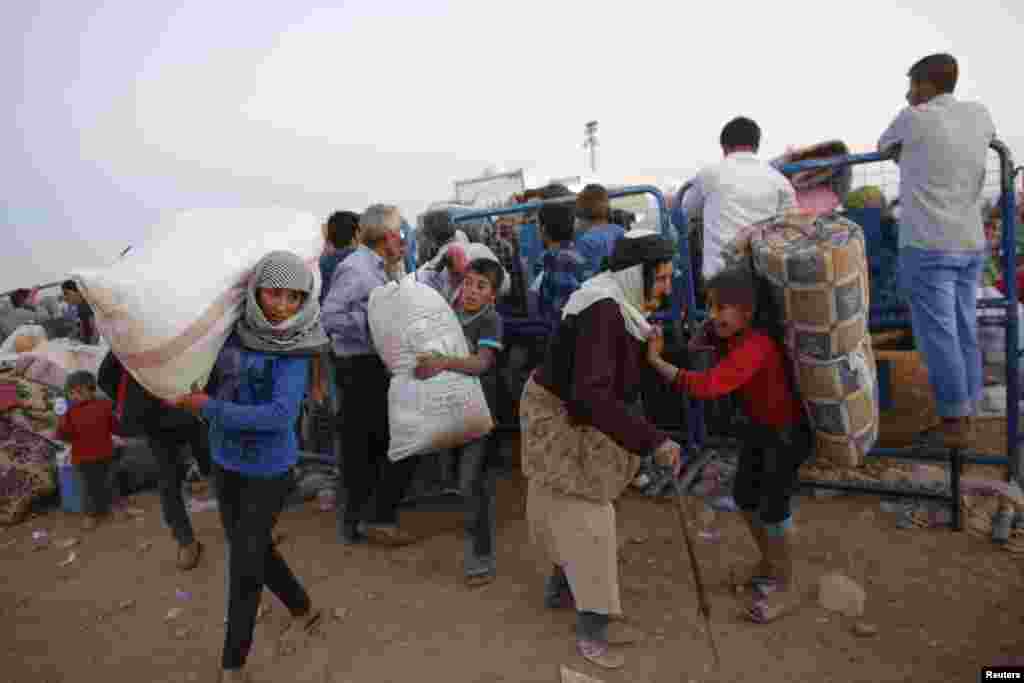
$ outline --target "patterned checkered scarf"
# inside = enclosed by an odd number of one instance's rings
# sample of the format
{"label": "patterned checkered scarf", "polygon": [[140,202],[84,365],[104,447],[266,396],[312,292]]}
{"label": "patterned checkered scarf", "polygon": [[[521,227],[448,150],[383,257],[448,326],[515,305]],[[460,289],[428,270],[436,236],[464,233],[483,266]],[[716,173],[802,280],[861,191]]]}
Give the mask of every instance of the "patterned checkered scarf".
{"label": "patterned checkered scarf", "polygon": [[[286,355],[316,356],[330,343],[320,323],[320,310],[313,273],[299,257],[287,251],[275,251],[266,255],[255,267],[248,286],[244,316],[236,323],[236,331],[243,346],[249,350]],[[292,289],[306,293],[306,298],[298,312],[286,321],[276,325],[271,324],[264,315],[257,298],[258,288]]]}

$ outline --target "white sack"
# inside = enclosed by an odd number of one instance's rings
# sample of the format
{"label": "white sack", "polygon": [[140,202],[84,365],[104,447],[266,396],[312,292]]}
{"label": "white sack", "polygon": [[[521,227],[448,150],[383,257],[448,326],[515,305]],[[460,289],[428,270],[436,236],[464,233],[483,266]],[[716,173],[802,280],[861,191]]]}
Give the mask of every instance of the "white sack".
{"label": "white sack", "polygon": [[247,280],[258,261],[271,250],[286,250],[296,253],[310,265],[315,280],[313,296],[319,296],[320,277],[316,262],[323,245],[320,220],[313,214],[280,208],[262,209],[200,209],[181,212],[154,227],[151,240],[144,247],[133,249],[109,268],[94,270],[77,270],[72,273],[82,294],[95,311],[97,327],[121,362],[142,386],[159,398],[172,399],[189,392],[193,383],[205,385],[219,352],[243,310]]}
{"label": "white sack", "polygon": [[417,380],[413,374],[418,354],[434,351],[453,356],[469,356],[469,347],[455,313],[440,294],[411,276],[374,289],[369,298],[369,325],[374,345],[392,374],[389,392],[390,460],[397,461],[414,455],[462,446],[489,433],[494,425],[479,379],[454,372],[442,372],[428,380]]}

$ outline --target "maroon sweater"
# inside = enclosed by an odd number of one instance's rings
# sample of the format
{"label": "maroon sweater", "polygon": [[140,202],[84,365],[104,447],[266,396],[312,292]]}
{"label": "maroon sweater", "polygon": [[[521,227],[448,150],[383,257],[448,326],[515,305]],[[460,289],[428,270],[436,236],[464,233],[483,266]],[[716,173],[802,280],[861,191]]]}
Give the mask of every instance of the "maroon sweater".
{"label": "maroon sweater", "polygon": [[562,396],[555,384],[551,364],[565,361],[549,355],[535,373],[534,380],[564,401],[570,414],[577,422],[590,425],[605,434],[624,449],[639,455],[645,455],[662,444],[669,437],[640,416],[631,414],[626,403],[627,398],[638,396],[643,371],[646,366],[645,345],[627,333],[623,316],[616,302],[604,299],[591,305],[577,317],[578,332],[574,356],[572,397]]}

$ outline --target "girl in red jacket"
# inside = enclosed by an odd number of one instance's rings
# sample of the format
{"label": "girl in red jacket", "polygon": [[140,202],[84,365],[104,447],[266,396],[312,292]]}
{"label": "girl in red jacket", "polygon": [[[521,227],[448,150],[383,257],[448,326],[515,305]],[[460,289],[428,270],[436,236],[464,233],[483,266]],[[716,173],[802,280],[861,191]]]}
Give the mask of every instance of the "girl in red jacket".
{"label": "girl in red jacket", "polygon": [[737,587],[750,586],[755,597],[746,614],[756,623],[767,623],[785,614],[798,602],[793,573],[793,528],[790,500],[798,481],[798,469],[811,453],[812,437],[801,405],[793,390],[783,349],[772,336],[752,325],[756,313],[757,287],[753,276],[744,269],[722,271],[707,282],[709,331],[722,352],[720,362],[705,373],[679,369],[661,359],[664,340],[657,332],[648,346],[648,360],[658,373],[678,390],[702,400],[713,400],[735,392],[750,423],[743,431],[743,444],[733,494],[761,554],[761,562],[738,581]]}

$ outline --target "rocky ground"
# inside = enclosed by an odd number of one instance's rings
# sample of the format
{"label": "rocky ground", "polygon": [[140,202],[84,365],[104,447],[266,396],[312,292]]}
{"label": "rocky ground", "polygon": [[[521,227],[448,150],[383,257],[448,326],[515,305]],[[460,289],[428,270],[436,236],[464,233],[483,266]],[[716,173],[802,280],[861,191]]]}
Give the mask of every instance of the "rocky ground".
{"label": "rocky ground", "polygon": [[[406,549],[346,548],[333,542],[334,514],[321,512],[315,501],[284,513],[282,550],[331,619],[291,657],[279,658],[271,647],[285,620],[285,610],[267,594],[250,668],[254,681],[356,682],[437,680],[458,683],[513,681],[558,682],[562,666],[608,682],[775,681],[975,681],[981,666],[1024,655],[1024,576],[1019,558],[981,539],[943,529],[903,529],[870,497],[804,498],[798,512],[804,602],[796,613],[769,627],[744,623],[726,581],[730,565],[753,559],[753,550],[735,513],[694,521],[697,552],[711,591],[713,632],[723,656],[723,670],[716,674],[697,610],[691,572],[672,505],[646,498],[628,497],[618,508],[624,540],[621,584],[628,617],[648,634],[646,641],[628,650],[625,670],[599,672],[573,653],[571,612],[545,610],[540,602],[543,566],[530,547],[523,513],[524,484],[511,474],[499,486],[499,580],[475,591],[461,585],[461,518],[455,510],[418,510],[405,513],[402,523],[425,537],[420,544]],[[223,631],[224,567],[222,535],[215,510],[193,515],[207,551],[199,569],[182,575],[174,567],[174,551],[154,494],[136,495],[121,519],[84,534],[76,517],[53,511],[0,533],[0,679],[14,683],[117,680],[175,682],[214,680]],[[818,604],[818,578],[837,571],[865,589],[864,615],[856,617],[828,611]]]}

